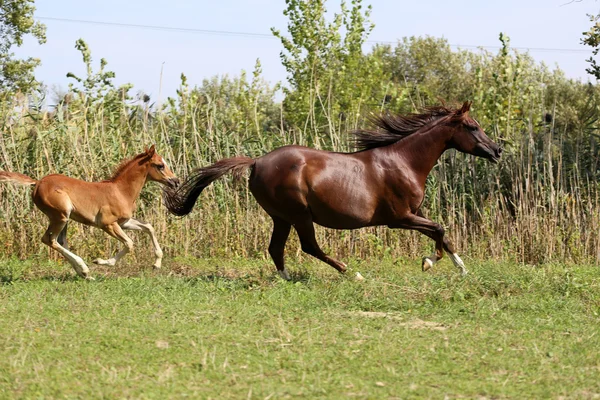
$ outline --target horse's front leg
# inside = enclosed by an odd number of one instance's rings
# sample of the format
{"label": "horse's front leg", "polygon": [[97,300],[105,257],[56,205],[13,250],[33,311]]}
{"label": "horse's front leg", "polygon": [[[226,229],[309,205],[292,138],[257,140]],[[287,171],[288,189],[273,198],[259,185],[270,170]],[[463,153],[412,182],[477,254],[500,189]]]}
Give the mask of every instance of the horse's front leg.
{"label": "horse's front leg", "polygon": [[158,242],[154,229],[150,223],[145,223],[132,218],[127,221],[121,225],[123,229],[130,230],[135,230],[142,231],[149,235],[152,241],[153,246],[156,259],[154,265],[153,263],[153,268],[160,269],[162,265],[163,252]]}
{"label": "horse's front leg", "polygon": [[449,253],[449,256],[453,263],[460,271],[462,275],[466,275],[467,271],[463,262],[454,250],[454,247],[446,237],[443,227],[439,224],[425,218],[421,215],[410,214],[389,225],[392,228],[398,228],[415,230],[429,237],[434,240],[436,244],[435,253],[428,257],[423,257],[422,267],[423,271],[427,271],[438,261],[443,257],[444,249]]}
{"label": "horse's front leg", "polygon": [[94,263],[100,265],[106,265],[113,266],[124,256],[128,253],[133,250],[133,241],[125,234],[120,226],[117,222],[113,223],[100,228],[106,232],[106,233],[122,242],[125,245],[123,249],[113,256],[113,257],[106,260],[104,259],[98,259],[94,260]]}

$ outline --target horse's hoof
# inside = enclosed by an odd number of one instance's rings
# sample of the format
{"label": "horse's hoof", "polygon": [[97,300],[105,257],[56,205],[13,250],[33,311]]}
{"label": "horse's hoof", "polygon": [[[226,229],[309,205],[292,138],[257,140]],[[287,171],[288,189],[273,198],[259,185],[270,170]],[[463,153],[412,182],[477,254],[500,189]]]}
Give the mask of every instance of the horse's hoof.
{"label": "horse's hoof", "polygon": [[107,260],[98,258],[92,262],[97,265],[105,265],[114,266],[116,263],[116,261],[111,259]]}
{"label": "horse's hoof", "polygon": [[365,278],[358,272],[356,272],[355,276],[355,280],[358,281],[363,281]]}
{"label": "horse's hoof", "polygon": [[278,274],[279,274],[281,278],[287,281],[290,281],[291,279],[290,275],[289,274],[286,269],[282,269],[284,270],[278,270]]}
{"label": "horse's hoof", "polygon": [[432,268],[433,267],[433,263],[432,260],[427,257],[424,257],[422,261],[422,271],[425,272]]}
{"label": "horse's hoof", "polygon": [[95,278],[91,276],[86,276],[84,279],[88,281],[95,281]]}

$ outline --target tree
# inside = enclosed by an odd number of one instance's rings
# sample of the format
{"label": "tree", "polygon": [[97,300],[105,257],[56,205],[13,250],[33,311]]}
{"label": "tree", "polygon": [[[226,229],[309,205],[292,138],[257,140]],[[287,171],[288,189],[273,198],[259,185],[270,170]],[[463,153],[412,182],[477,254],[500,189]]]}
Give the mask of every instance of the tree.
{"label": "tree", "polygon": [[45,33],[46,29],[45,25],[35,21],[33,17],[35,9],[33,0],[0,0],[0,93],[8,93],[20,91],[26,93],[38,86],[33,74],[34,69],[40,64],[40,60],[32,57],[25,59],[16,59],[11,51],[14,46],[18,47],[23,44],[23,40],[26,35],[32,35],[41,44],[45,43],[46,39]]}
{"label": "tree", "polygon": [[355,128],[361,110],[366,104],[378,106],[382,96],[373,93],[373,88],[387,81],[381,74],[381,66],[376,64],[376,60],[363,54],[362,48],[374,26],[370,21],[371,6],[363,8],[362,0],[340,1],[340,13],[334,13],[328,22],[326,7],[327,0],[285,0],[286,8],[283,13],[288,19],[288,37],[272,27],[272,32],[282,43],[281,61],[288,73],[288,86],[284,88],[285,99],[283,103],[286,122],[294,129],[301,132],[299,143],[306,144],[317,147],[338,148],[343,145],[339,133],[351,128]]}
{"label": "tree", "polygon": [[596,16],[588,14],[590,20],[593,24],[589,30],[583,33],[582,43],[589,46],[593,48],[593,56],[586,60],[590,65],[590,67],[586,69],[587,73],[593,76],[600,80],[600,66],[593,57],[597,55],[600,50],[600,14]]}

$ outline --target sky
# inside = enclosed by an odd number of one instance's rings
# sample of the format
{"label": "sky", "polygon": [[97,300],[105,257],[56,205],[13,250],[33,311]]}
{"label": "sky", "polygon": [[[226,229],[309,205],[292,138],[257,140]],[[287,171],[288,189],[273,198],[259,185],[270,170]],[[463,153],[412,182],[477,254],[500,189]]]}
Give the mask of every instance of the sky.
{"label": "sky", "polygon": [[[36,0],[36,17],[47,26],[47,44],[39,45],[29,38],[21,48],[14,49],[18,57],[38,57],[43,63],[36,71],[36,77],[50,87],[57,86],[65,90],[71,80],[65,77],[68,72],[86,75],[80,53],[74,47],[76,39],[83,38],[90,46],[96,69],[101,57],[108,61],[107,69],[116,72],[116,84],[133,83],[135,91],[147,92],[154,101],[162,101],[168,96],[174,96],[183,72],[191,85],[200,85],[203,79],[219,75],[239,76],[241,70],[252,71],[257,58],[261,61],[264,79],[272,83],[285,80],[286,74],[279,57],[282,47],[277,39],[269,36],[271,26],[286,32],[287,20],[283,13],[286,3],[282,0],[172,0],[168,1],[114,0],[92,1],[70,0]],[[595,0],[577,0],[568,4],[569,0],[505,0],[501,1],[479,0],[423,0],[419,1],[391,0],[363,0],[364,4],[372,4],[371,20],[376,24],[369,41],[394,42],[403,37],[429,36],[446,38],[450,44],[462,47],[484,46],[491,51],[497,51],[499,33],[504,32],[510,37],[512,48],[530,48],[531,56],[553,68],[558,66],[570,77],[587,81],[586,60],[591,54],[590,49],[580,44],[583,30],[588,30],[591,24],[586,14],[597,14],[600,10],[600,3]],[[245,34],[210,34],[187,31],[174,31],[59,21],[53,18],[227,32],[241,32]],[[340,0],[328,0],[328,12],[338,12]]]}

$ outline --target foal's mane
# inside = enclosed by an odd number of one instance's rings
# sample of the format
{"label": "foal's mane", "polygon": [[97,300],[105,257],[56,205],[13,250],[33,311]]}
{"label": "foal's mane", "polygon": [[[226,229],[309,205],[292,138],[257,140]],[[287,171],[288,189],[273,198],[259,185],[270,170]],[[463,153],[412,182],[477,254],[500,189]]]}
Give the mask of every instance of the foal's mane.
{"label": "foal's mane", "polygon": [[432,106],[424,108],[421,113],[410,114],[406,115],[393,115],[388,113],[370,116],[368,120],[373,124],[375,129],[367,130],[359,130],[352,132],[356,146],[358,150],[366,150],[389,145],[395,143],[408,136],[418,131],[429,124],[434,125],[444,117],[459,118],[459,110],[451,109],[444,106]]}
{"label": "foal's mane", "polygon": [[135,162],[143,163],[144,159],[149,157],[148,156],[147,152],[143,152],[133,157],[125,159],[116,167],[111,177],[105,181],[113,181],[121,174],[126,170],[128,166]]}

